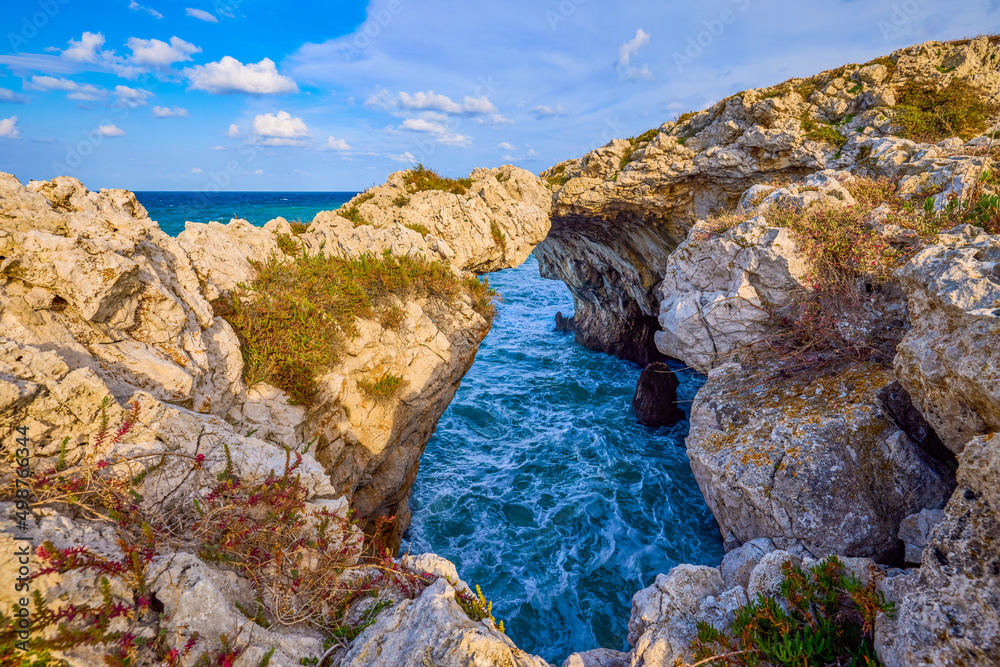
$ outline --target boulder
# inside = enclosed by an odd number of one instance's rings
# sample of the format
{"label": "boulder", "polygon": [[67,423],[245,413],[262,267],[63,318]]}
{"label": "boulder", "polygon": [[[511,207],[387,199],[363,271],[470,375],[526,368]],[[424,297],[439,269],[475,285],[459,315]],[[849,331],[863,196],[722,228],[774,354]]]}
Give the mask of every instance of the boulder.
{"label": "boulder", "polygon": [[630,654],[603,648],[599,648],[583,652],[571,654],[563,663],[561,667],[630,667]]}
{"label": "boulder", "polygon": [[904,559],[906,563],[917,565],[921,562],[923,550],[930,540],[931,533],[935,526],[943,521],[945,517],[944,511],[940,509],[925,509],[904,519],[901,523],[898,535],[905,547]]}
{"label": "boulder", "polygon": [[686,445],[693,473],[730,549],[758,538],[768,538],[779,548],[788,548],[797,541],[813,553],[893,559],[900,521],[923,508],[942,508],[954,486],[950,471],[925,453],[883,415],[877,393],[894,379],[889,370],[873,364],[852,362],[821,374],[748,378],[738,363],[715,368],[694,400]]}
{"label": "boulder", "polygon": [[507,665],[511,667],[550,667],[546,661],[519,650],[507,636],[497,631],[488,619],[479,622],[471,620],[457,604],[455,589],[443,579],[438,579],[416,599],[404,601],[393,608],[381,612],[375,623],[362,632],[335,661],[338,667],[421,667],[430,664],[440,667],[491,667],[495,665]]}
{"label": "boulder", "polygon": [[995,344],[1000,338],[1000,238],[970,225],[962,225],[938,236],[937,242],[912,257],[896,274],[906,291],[912,326],[899,345],[894,365],[900,383],[947,448],[958,455],[972,436],[1000,430],[1000,348]]}
{"label": "boulder", "polygon": [[680,385],[675,373],[664,362],[654,362],[646,367],[640,374],[632,404],[638,422],[643,425],[653,427],[668,426],[684,419],[684,412],[677,406],[677,390]]}

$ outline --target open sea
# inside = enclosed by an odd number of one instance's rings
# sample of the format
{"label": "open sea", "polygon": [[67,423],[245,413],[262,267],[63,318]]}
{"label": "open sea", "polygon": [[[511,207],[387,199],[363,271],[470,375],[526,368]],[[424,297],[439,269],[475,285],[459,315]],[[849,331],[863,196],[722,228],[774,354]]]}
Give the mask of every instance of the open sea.
{"label": "open sea", "polygon": [[[572,335],[554,331],[555,312],[571,313],[573,300],[563,283],[541,279],[533,256],[521,267],[490,274],[491,283],[503,296],[498,318],[427,447],[412,494],[413,521],[402,546],[413,553],[434,552],[456,563],[460,576],[494,602],[493,612],[519,647],[558,665],[570,652],[602,647],[625,650],[631,596],[678,563],[717,565],[724,554],[717,526],[694,480],[683,444],[688,422],[655,430],[637,425],[630,409],[639,367],[576,345]],[[277,216],[308,221],[319,211],[337,208],[356,193],[136,193],[161,228],[175,236],[187,220],[202,222],[242,217],[260,225]],[[686,408],[705,378],[682,370],[680,394]]]}

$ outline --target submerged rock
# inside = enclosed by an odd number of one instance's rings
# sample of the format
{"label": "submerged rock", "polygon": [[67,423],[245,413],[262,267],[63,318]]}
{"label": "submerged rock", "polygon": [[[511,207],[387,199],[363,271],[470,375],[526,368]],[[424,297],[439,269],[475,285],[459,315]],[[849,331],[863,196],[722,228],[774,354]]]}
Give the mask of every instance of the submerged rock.
{"label": "submerged rock", "polygon": [[675,373],[664,362],[655,362],[647,366],[640,374],[632,404],[638,422],[643,425],[653,427],[668,426],[684,419],[684,412],[677,406],[677,390],[680,385]]}

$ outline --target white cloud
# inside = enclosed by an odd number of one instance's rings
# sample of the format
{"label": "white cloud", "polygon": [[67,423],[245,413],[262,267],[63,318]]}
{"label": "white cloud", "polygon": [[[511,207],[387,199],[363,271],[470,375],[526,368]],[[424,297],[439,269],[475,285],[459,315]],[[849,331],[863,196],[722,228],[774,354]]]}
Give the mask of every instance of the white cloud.
{"label": "white cloud", "polygon": [[215,23],[219,22],[217,18],[209,12],[200,9],[192,8],[186,8],[186,14],[192,17],[203,21]]}
{"label": "white cloud", "polygon": [[568,116],[568,111],[563,108],[561,104],[558,104],[555,108],[544,105],[538,105],[531,109],[530,113],[534,118],[538,119],[546,117],[561,116]]}
{"label": "white cloud", "polygon": [[497,147],[505,151],[511,151],[516,150],[516,147],[508,142],[501,142]]}
{"label": "white cloud", "polygon": [[125,136],[126,132],[113,124],[103,125],[98,127],[98,133],[107,137],[116,137]]}
{"label": "white cloud", "polygon": [[437,112],[455,115],[470,115],[493,114],[499,117],[496,108],[487,97],[473,98],[468,96],[464,97],[461,103],[456,102],[447,96],[430,91],[413,93],[399,92],[398,96],[394,96],[384,89],[380,89],[365,102],[365,106],[371,108],[377,108],[390,111],[399,110],[413,110]]}
{"label": "white cloud", "polygon": [[[84,32],[79,41],[70,39],[68,48],[60,51],[61,57],[75,62],[86,63],[111,71],[120,76],[128,78],[133,78],[142,72],[141,68],[126,63],[125,59],[115,55],[114,51],[101,49],[106,41],[102,33]],[[59,51],[59,49],[52,48],[51,50]]]}
{"label": "white cloud", "polygon": [[232,138],[236,138],[240,136],[240,131],[239,127],[235,124],[231,124],[227,132],[227,136]]}
{"label": "white cloud", "polygon": [[297,146],[304,145],[304,139],[311,137],[305,122],[300,118],[294,117],[284,111],[280,111],[276,114],[265,114],[256,116],[253,125],[253,130],[259,144],[269,146]]}
{"label": "white cloud", "polygon": [[280,94],[297,92],[298,88],[294,81],[278,73],[274,62],[267,57],[258,63],[245,65],[231,56],[225,56],[219,61],[187,68],[183,72],[191,81],[190,89],[202,90],[215,94],[239,93],[266,94]]}
{"label": "white cloud", "polygon": [[11,139],[20,139],[20,134],[18,126],[17,128],[18,117],[16,116],[4,119],[0,119],[0,137]]}
{"label": "white cloud", "polygon": [[264,169],[258,169],[253,172],[254,175],[261,175],[264,173],[263,170]]}
{"label": "white cloud", "polygon": [[157,118],[182,117],[186,117],[189,115],[187,109],[175,106],[171,108],[159,106],[153,106],[152,111],[153,115]]}
{"label": "white cloud", "polygon": [[322,147],[327,150],[346,151],[351,150],[351,148],[344,139],[336,139],[332,136],[330,136],[327,143]]}
{"label": "white cloud", "polygon": [[216,146],[210,147],[210,150],[217,151],[223,151],[227,150],[224,146],[218,145]]}
{"label": "white cloud", "polygon": [[142,89],[135,89],[122,85],[118,85],[115,89],[114,94],[116,99],[114,105],[123,108],[134,108],[147,105],[146,98],[154,96],[152,92]]}
{"label": "white cloud", "polygon": [[98,63],[100,59],[102,51],[101,47],[105,44],[105,39],[102,33],[83,32],[81,40],[77,41],[72,39],[69,40],[70,47],[61,52],[63,57],[80,62]]}
{"label": "white cloud", "polygon": [[107,90],[88,84],[80,84],[69,79],[46,76],[33,76],[28,86],[36,90],[49,91],[58,91],[67,92],[67,98],[80,101],[95,101],[106,96]]}
{"label": "white cloud", "polygon": [[625,74],[626,79],[633,81],[653,80],[654,76],[650,71],[647,64],[644,64],[642,68],[630,67]]}
{"label": "white cloud", "polygon": [[399,92],[399,104],[403,109],[432,110],[455,114],[462,113],[463,107],[454,102],[446,96],[437,94],[432,91],[426,92],[418,92],[411,95],[405,92]]}
{"label": "white cloud", "polygon": [[173,35],[169,43],[156,39],[142,39],[133,37],[128,39],[127,44],[133,53],[130,61],[138,64],[158,68],[166,68],[175,63],[191,60],[191,54],[200,53],[203,49]]}
{"label": "white cloud", "polygon": [[431,134],[440,143],[453,146],[466,147],[471,144],[470,138],[454,132],[443,123],[425,118],[407,118],[400,126],[400,128],[412,131]]}
{"label": "white cloud", "polygon": [[622,69],[627,69],[630,65],[631,57],[642,47],[649,44],[650,39],[650,35],[641,29],[638,29],[633,39],[622,44],[619,49],[617,68]]}
{"label": "white cloud", "polygon": [[0,88],[0,102],[4,102],[22,104],[27,104],[27,99],[11,90],[3,88]]}
{"label": "white cloud", "polygon": [[193,167],[191,171],[192,174],[197,174],[204,173],[202,169],[197,167]]}
{"label": "white cloud", "polygon": [[163,15],[154,9],[143,6],[134,0],[132,0],[129,7],[130,10],[146,12],[152,16],[157,19],[164,19]]}
{"label": "white cloud", "polygon": [[403,163],[414,164],[418,162],[417,158],[409,152],[405,152],[402,154],[396,155],[392,154],[388,154],[386,157],[390,158],[391,160]]}

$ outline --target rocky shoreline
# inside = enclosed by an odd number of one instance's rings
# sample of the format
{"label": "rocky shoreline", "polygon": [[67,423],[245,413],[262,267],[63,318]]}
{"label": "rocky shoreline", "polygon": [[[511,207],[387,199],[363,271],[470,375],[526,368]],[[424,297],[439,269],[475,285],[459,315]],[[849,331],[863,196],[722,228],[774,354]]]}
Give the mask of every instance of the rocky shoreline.
{"label": "rocky shoreline", "polygon": [[[409,520],[407,500],[424,448],[491,325],[475,294],[458,290],[452,297],[379,294],[379,312],[356,318],[337,361],[315,379],[315,397],[299,406],[277,385],[245,382],[248,348],[242,332],[217,312],[220,297],[250,303],[249,285],[267,258],[286,267],[309,255],[346,262],[375,255],[435,262],[447,282],[521,264],[534,249],[543,276],[566,282],[577,304],[572,320],[560,322],[584,345],[662,372],[669,357],[708,376],[692,407],[687,451],[696,480],[719,525],[728,553],[718,568],[680,565],[634,596],[626,654],[603,648],[567,657],[567,667],[654,667],[703,661],[697,647],[729,646],[734,656],[761,650],[720,640],[754,601],[788,596],[782,583],[796,567],[812,573],[839,561],[845,581],[895,609],[865,618],[864,628],[883,666],[1000,662],[1000,564],[997,483],[1000,451],[1000,230],[995,229],[992,118],[967,137],[906,137],[915,92],[975,85],[977,103],[1000,109],[1000,43],[985,37],[958,43],[925,43],[874,61],[739,94],[629,140],[619,140],[535,176],[514,167],[475,170],[467,180],[421,189],[409,170],[298,229],[279,217],[260,229],[237,219],[226,225],[190,223],[176,240],[163,233],[129,191],[90,192],[74,178],[22,184],[0,174],[0,425],[6,444],[27,426],[37,469],[73,470],[99,449],[95,422],[130,423],[127,440],[113,439],[122,456],[187,457],[222,483],[273,479],[293,458],[307,523],[355,513],[360,531],[394,549]],[[344,613],[356,631],[336,643],[314,623],[276,624],[244,611],[256,602],[251,577],[237,567],[200,558],[196,549],[172,543],[148,558],[141,594],[124,588],[103,593],[146,613],[139,632],[163,637],[157,664],[194,664],[201,653],[180,651],[198,633],[198,652],[240,646],[231,664],[322,665],[546,665],[507,639],[452,564],[432,555],[380,562],[395,578],[363,600],[352,598]],[[121,531],[60,501],[37,506],[30,527],[17,527],[14,496],[2,512],[3,571],[16,580],[15,539],[51,540],[54,550],[83,549],[113,560],[126,552]],[[100,605],[100,571],[47,571],[36,583],[51,605]],[[635,405],[644,420],[676,419],[669,383],[653,386],[648,376]],[[140,505],[170,499],[183,470],[165,464],[143,483]],[[73,665],[97,664],[102,648],[93,644],[54,648],[52,656]],[[52,553],[34,554],[32,571],[43,571]],[[370,387],[391,376],[394,390],[376,395]],[[0,597],[5,613],[20,601],[8,590]]]}

